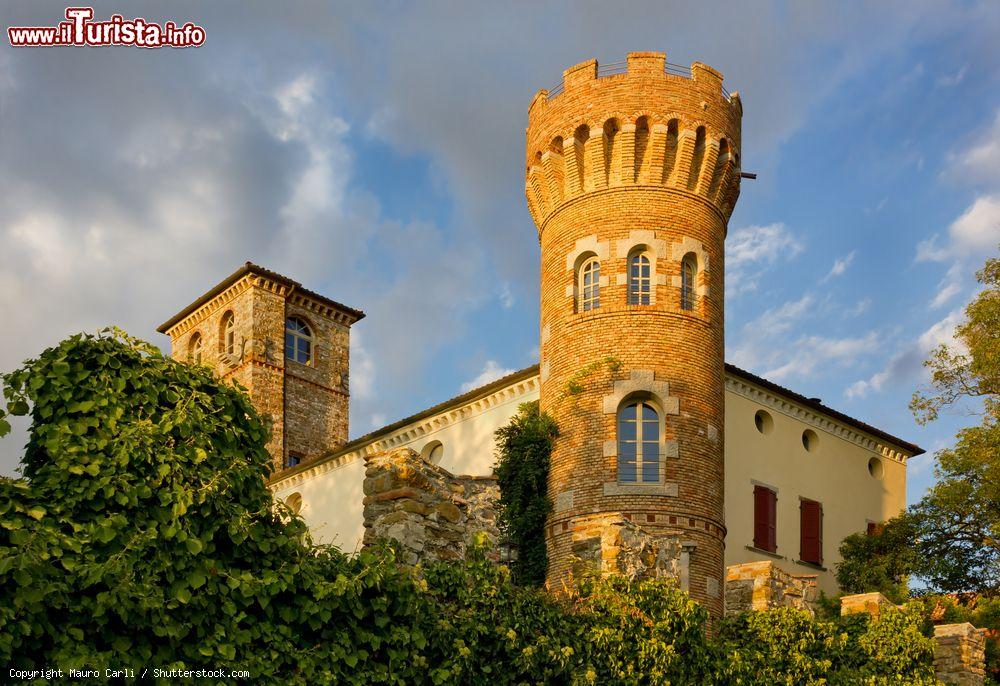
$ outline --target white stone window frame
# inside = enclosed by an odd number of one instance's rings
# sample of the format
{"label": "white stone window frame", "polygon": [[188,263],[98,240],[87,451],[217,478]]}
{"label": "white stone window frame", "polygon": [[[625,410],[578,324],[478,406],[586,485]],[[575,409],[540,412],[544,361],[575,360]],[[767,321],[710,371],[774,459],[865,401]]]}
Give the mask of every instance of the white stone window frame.
{"label": "white stone window frame", "polygon": [[[708,255],[702,243],[691,237],[684,236],[682,240],[671,244],[671,253],[670,258],[678,267],[678,274],[672,278],[672,285],[675,289],[677,310],[697,316],[701,311],[700,305],[709,294],[708,275],[711,267]],[[695,300],[693,309],[683,309],[682,304],[682,293],[683,281],[682,277],[683,261],[689,255],[694,255],[696,271],[695,278]]]}
{"label": "white stone window frame", "polygon": [[235,314],[231,308],[223,314],[220,321],[220,350],[223,354],[230,355],[235,355],[236,349]]}
{"label": "white stone window frame", "polygon": [[604,291],[609,285],[609,279],[606,266],[610,256],[610,241],[598,241],[596,234],[592,234],[581,238],[576,241],[574,247],[566,256],[566,271],[570,273],[570,279],[565,288],[565,296],[571,299],[574,312],[580,315],[593,312],[601,307],[584,311],[582,305],[582,269],[586,263],[595,258],[601,265],[598,281],[598,291]]}
{"label": "white stone window frame", "polygon": [[585,258],[578,271],[577,280],[577,312],[585,312],[600,309],[601,293],[601,262],[597,256],[591,254]]}
{"label": "white stone window frame", "polygon": [[[283,355],[285,361],[311,367],[315,367],[317,358],[316,328],[313,322],[309,318],[298,312],[294,311],[287,314],[284,321],[282,345]],[[287,335],[292,334],[296,341],[300,339],[308,341],[308,362],[301,362],[294,357],[288,357]],[[294,319],[299,321],[305,327],[308,332],[308,336],[303,336],[298,332],[290,331],[288,327],[289,321]]]}
{"label": "white stone window frame", "polygon": [[[663,471],[665,466],[664,451],[664,431],[666,427],[663,410],[658,402],[652,397],[639,393],[630,396],[623,400],[616,414],[616,436],[617,450],[621,451],[623,442],[635,442],[635,481],[623,481],[619,472],[618,477],[619,483],[640,485],[661,484],[666,480]],[[645,427],[646,421],[643,416],[643,410],[647,407],[651,408],[656,416],[656,432],[657,440],[655,456],[644,455],[644,445],[649,442],[645,437]],[[630,407],[635,407],[635,441],[626,441],[620,433],[622,421],[632,421],[623,418],[623,413]],[[658,478],[654,481],[644,479],[644,474],[646,463],[656,462]],[[621,468],[620,461],[617,469]]]}
{"label": "white stone window frame", "polygon": [[617,285],[626,287],[626,303],[629,304],[630,292],[630,265],[632,257],[638,254],[646,254],[650,260],[650,297],[648,305],[635,305],[635,307],[648,307],[656,304],[658,287],[666,284],[666,276],[658,269],[660,261],[667,257],[666,240],[656,239],[656,232],[652,230],[630,230],[627,238],[615,241],[615,254],[624,259],[624,271],[618,272],[615,276]]}
{"label": "white stone window frame", "polygon": [[189,337],[187,349],[187,361],[192,364],[199,365],[203,364],[204,354],[204,338],[199,331],[196,331]]}
{"label": "white stone window frame", "polygon": [[[630,495],[658,495],[676,497],[678,493],[678,484],[666,481],[667,461],[680,455],[677,440],[666,440],[666,415],[679,415],[679,398],[669,395],[669,383],[656,380],[654,372],[646,370],[632,370],[628,379],[614,381],[613,393],[603,396],[603,410],[606,415],[612,415],[615,435],[603,443],[603,457],[613,459],[614,481],[605,482],[603,490],[605,496]],[[619,481],[617,460],[618,454],[618,413],[627,405],[638,400],[648,402],[657,410],[659,417],[659,480],[654,483]]]}

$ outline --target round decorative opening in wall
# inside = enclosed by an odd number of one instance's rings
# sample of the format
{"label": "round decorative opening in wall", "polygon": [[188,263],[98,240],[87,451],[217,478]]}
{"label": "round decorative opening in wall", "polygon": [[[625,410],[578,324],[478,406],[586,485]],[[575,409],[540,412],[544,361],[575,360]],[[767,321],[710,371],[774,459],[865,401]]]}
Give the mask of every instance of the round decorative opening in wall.
{"label": "round decorative opening in wall", "polygon": [[434,440],[425,445],[421,452],[421,457],[428,462],[436,465],[440,463],[444,453],[444,449],[443,445],[440,441]]}
{"label": "round decorative opening in wall", "polygon": [[868,462],[868,471],[871,476],[876,479],[880,479],[883,477],[884,469],[882,462],[878,457],[871,457]]}
{"label": "round decorative opening in wall", "polygon": [[758,432],[765,435],[770,433],[773,428],[773,420],[770,414],[764,410],[760,410],[755,413],[754,420],[755,426]]}
{"label": "round decorative opening in wall", "polygon": [[803,446],[807,451],[811,452],[815,451],[818,446],[819,439],[817,434],[813,431],[809,429],[802,432],[802,442]]}

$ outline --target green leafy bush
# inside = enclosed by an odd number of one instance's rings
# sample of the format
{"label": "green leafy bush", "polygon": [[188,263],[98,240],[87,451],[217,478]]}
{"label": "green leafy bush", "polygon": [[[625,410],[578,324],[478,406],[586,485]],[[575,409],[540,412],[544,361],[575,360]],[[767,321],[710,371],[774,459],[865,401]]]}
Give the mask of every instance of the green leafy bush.
{"label": "green leafy bush", "polygon": [[667,581],[633,583],[621,578],[588,581],[572,596],[553,596],[537,588],[515,584],[507,568],[490,563],[480,547],[462,564],[430,564],[420,578],[396,565],[392,548],[369,549],[353,557],[311,543],[304,522],[273,500],[264,480],[269,464],[265,426],[242,391],[214,380],[208,370],[174,363],[152,347],[117,334],[72,337],[2,378],[8,411],[31,415],[33,422],[23,462],[24,479],[0,481],[0,662],[22,668],[237,668],[250,670],[253,682],[363,684],[805,684],[929,683],[929,648],[913,617],[890,612],[874,621],[818,622],[790,609],[747,615],[722,622],[716,638],[706,633],[707,613]]}

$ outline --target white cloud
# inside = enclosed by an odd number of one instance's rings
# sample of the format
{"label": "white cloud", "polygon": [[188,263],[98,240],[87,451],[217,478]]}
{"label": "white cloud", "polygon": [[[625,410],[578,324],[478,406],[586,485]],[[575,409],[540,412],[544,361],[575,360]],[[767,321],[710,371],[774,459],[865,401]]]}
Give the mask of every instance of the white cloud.
{"label": "white cloud", "polygon": [[379,413],[375,413],[371,415],[369,424],[372,429],[379,429],[387,424],[387,419],[385,414]]}
{"label": "white cloud", "polygon": [[792,260],[804,250],[804,245],[783,223],[778,222],[767,225],[754,225],[740,228],[730,232],[726,242],[727,278],[726,283],[727,293],[730,297],[757,289],[761,272],[774,264]]}
{"label": "white cloud", "polygon": [[945,75],[936,79],[935,84],[938,87],[947,88],[956,86],[963,82],[968,72],[970,65],[967,63],[952,74]]}
{"label": "white cloud", "polygon": [[963,308],[957,308],[928,328],[912,343],[891,357],[886,366],[866,379],[855,381],[845,391],[844,396],[849,399],[864,398],[874,392],[879,392],[888,386],[899,385],[920,375],[923,361],[930,351],[943,344],[959,349],[959,342],[954,339],[954,329],[964,318]]}
{"label": "white cloud", "polygon": [[954,251],[964,255],[976,255],[981,256],[987,252],[995,250],[1000,242],[1000,193],[977,198],[974,202],[959,218],[954,221],[949,229]]}
{"label": "white cloud", "polygon": [[858,301],[853,307],[845,309],[844,314],[848,317],[854,317],[859,316],[869,310],[872,303],[872,298],[866,297]]}
{"label": "white cloud", "polygon": [[514,305],[516,301],[511,291],[509,282],[506,281],[501,284],[497,294],[501,305],[505,309],[510,309]]}
{"label": "white cloud", "polygon": [[1000,184],[1000,109],[999,107],[989,129],[975,137],[975,142],[966,148],[949,156],[949,163],[942,172],[942,176],[962,184],[983,183],[992,185]]}
{"label": "white cloud", "polygon": [[850,253],[842,258],[836,258],[831,269],[821,281],[821,283],[825,283],[831,279],[841,275],[847,270],[852,263],[856,255],[856,251],[851,251]]}
{"label": "white cloud", "polygon": [[464,393],[484,385],[513,373],[517,370],[504,368],[494,360],[487,360],[483,369],[479,375],[462,385],[460,391]]}
{"label": "white cloud", "polygon": [[831,368],[849,366],[861,357],[873,354],[878,348],[879,338],[875,331],[856,336],[836,337],[798,334],[809,326],[809,320],[820,316],[821,305],[810,292],[799,298],[770,309],[745,325],[738,336],[738,342],[728,354],[733,363],[741,367],[759,371],[763,376],[778,382],[808,378]]}

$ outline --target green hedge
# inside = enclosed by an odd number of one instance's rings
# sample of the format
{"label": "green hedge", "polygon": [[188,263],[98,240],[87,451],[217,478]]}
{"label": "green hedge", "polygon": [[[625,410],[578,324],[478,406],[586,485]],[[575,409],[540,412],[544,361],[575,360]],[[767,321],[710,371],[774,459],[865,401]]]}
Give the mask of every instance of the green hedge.
{"label": "green hedge", "polygon": [[588,582],[572,597],[555,598],[540,590],[513,584],[507,568],[495,566],[477,548],[464,564],[429,565],[419,577],[397,567],[390,547],[352,556],[311,544],[304,522],[273,501],[263,479],[270,463],[264,424],[242,392],[214,380],[209,370],[174,363],[149,346],[115,333],[71,338],[4,377],[4,394],[11,414],[32,413],[32,426],[23,461],[23,480],[0,480],[0,663],[25,668],[116,667],[237,668],[250,670],[255,682],[363,684],[823,684],[931,683],[931,646],[910,616],[890,611],[877,620],[815,621],[792,609],[746,615],[720,623],[709,636],[705,610],[665,582],[630,583],[620,578]]}

